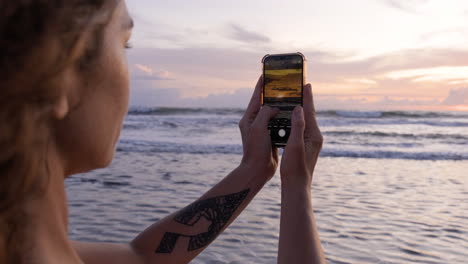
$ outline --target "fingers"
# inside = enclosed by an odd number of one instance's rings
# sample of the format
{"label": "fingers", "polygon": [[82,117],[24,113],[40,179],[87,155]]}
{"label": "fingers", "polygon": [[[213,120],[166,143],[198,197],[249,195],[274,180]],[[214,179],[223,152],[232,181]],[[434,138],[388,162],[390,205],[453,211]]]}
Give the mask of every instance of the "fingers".
{"label": "fingers", "polygon": [[270,106],[266,106],[262,107],[252,125],[253,128],[262,129],[263,129],[267,130],[268,126],[268,122],[275,116],[279,113],[279,109],[268,107]]}
{"label": "fingers", "polygon": [[294,109],[291,122],[292,126],[290,136],[287,144],[287,148],[290,147],[298,147],[303,149],[304,147],[304,137],[305,125],[304,112],[302,107],[298,106]]}
{"label": "fingers", "polygon": [[315,108],[313,99],[312,88],[311,84],[307,84],[304,88],[303,105],[304,107],[303,112],[304,110],[305,126],[305,132],[307,135],[312,134],[314,134],[319,131],[318,124],[317,124]]}
{"label": "fingers", "polygon": [[315,108],[313,100],[312,88],[311,84],[307,84],[304,86],[303,99],[303,110],[306,118],[307,120],[307,116],[310,116],[315,115]]}
{"label": "fingers", "polygon": [[244,115],[243,119],[246,119],[252,121],[254,120],[261,107],[261,97],[263,89],[263,76],[260,76],[257,83],[248,106]]}
{"label": "fingers", "polygon": [[273,146],[272,147],[272,154],[273,158],[277,163],[279,160],[279,151],[277,147]]}

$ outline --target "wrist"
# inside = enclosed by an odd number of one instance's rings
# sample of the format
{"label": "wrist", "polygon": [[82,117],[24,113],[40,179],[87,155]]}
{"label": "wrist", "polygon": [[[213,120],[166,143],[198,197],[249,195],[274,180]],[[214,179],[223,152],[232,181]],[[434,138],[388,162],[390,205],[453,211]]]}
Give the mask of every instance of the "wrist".
{"label": "wrist", "polygon": [[311,200],[312,196],[310,187],[303,185],[302,186],[296,185],[290,185],[288,186],[282,185],[281,194],[282,194],[282,198],[283,200],[294,201],[302,201]]}
{"label": "wrist", "polygon": [[270,180],[273,176],[276,170],[276,167],[267,165],[263,165],[259,162],[255,162],[247,161],[243,159],[239,166],[238,167],[239,170],[245,171],[245,173],[251,174],[253,179],[251,180],[254,180],[263,184],[264,184]]}
{"label": "wrist", "polygon": [[276,172],[277,166],[277,165],[270,157],[264,158],[266,157],[258,157],[261,155],[250,155],[248,154],[243,156],[241,162],[240,166],[247,167],[247,168],[255,170],[257,172],[264,174],[268,174],[272,176]]}
{"label": "wrist", "polygon": [[296,177],[285,176],[281,175],[281,186],[282,192],[287,193],[300,193],[309,194],[310,196],[311,190],[311,181],[308,180],[308,177],[304,176]]}

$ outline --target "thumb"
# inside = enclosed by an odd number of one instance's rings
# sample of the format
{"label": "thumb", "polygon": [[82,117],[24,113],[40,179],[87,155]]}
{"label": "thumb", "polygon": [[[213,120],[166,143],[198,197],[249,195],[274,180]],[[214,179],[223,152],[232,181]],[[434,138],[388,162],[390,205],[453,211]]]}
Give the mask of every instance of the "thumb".
{"label": "thumb", "polygon": [[279,113],[279,109],[274,108],[267,106],[263,106],[257,116],[253,124],[251,125],[254,127],[267,129],[268,123],[271,119]]}
{"label": "thumb", "polygon": [[301,106],[297,106],[294,110],[292,116],[291,122],[292,126],[290,136],[288,140],[287,146],[291,145],[291,147],[299,147],[303,148],[304,146],[304,138],[305,122],[303,109]]}

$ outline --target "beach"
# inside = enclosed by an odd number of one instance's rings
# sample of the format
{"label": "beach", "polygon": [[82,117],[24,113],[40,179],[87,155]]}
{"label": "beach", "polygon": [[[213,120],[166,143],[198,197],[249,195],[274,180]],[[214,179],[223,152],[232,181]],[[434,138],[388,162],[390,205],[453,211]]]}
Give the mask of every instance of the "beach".
{"label": "beach", "polygon": [[[318,113],[320,126],[325,138],[325,144],[315,172],[312,189],[313,205],[321,239],[329,263],[464,263],[468,256],[468,203],[468,114],[447,112],[441,113],[413,112],[387,112],[323,111]],[[70,212],[69,234],[72,239],[94,242],[128,242],[149,225],[192,202],[239,165],[242,155],[242,149],[237,124],[243,111],[239,109],[199,109],[145,108],[131,108],[126,119],[114,161],[109,168],[72,176],[66,180]],[[195,259],[191,263],[276,263],[280,213],[280,175],[275,175],[240,216],[214,243]]]}

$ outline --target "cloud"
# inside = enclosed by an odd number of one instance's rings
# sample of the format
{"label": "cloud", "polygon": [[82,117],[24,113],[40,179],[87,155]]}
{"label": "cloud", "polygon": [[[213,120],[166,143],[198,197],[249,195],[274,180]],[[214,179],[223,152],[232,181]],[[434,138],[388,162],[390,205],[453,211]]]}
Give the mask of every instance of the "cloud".
{"label": "cloud", "polygon": [[464,27],[454,27],[452,28],[448,28],[440,30],[433,31],[422,34],[419,36],[420,41],[427,41],[439,38],[445,38],[453,36],[465,36],[468,32],[468,28]]}
{"label": "cloud", "polygon": [[183,96],[183,90],[176,88],[155,88],[155,85],[149,82],[133,81],[132,86],[130,104],[132,106],[152,106],[175,107],[207,107],[220,108],[227,107],[236,108],[240,107],[243,108],[247,106],[253,91],[253,89],[239,89],[231,93],[213,94],[205,97],[189,98]]}
{"label": "cloud", "polygon": [[191,98],[182,100],[187,104],[191,106],[200,107],[214,107],[218,108],[227,107],[246,107],[252,95],[253,89],[239,89],[231,93],[227,93],[210,95],[206,97],[198,98]]}
{"label": "cloud", "polygon": [[242,27],[236,24],[231,24],[230,26],[230,30],[231,32],[230,37],[235,40],[247,43],[270,43],[271,39],[268,37],[259,33],[253,32],[254,31],[249,31]]}
{"label": "cloud", "polygon": [[[468,88],[463,89],[454,89],[450,91],[450,95],[444,100],[428,97],[422,97],[418,96],[412,97],[397,95],[392,96],[379,94],[359,94],[355,95],[343,94],[322,94],[318,93],[314,95],[315,104],[318,111],[333,109],[390,110],[432,110],[438,106],[446,106],[442,109],[448,110],[450,106],[468,105]],[[157,84],[145,81],[133,81],[132,88],[130,106],[151,106],[174,107],[194,107],[233,108],[246,108],[254,88],[238,89],[231,93],[226,93],[212,94],[204,97],[192,98],[183,97],[183,90],[178,88],[156,88]]]}
{"label": "cloud", "polygon": [[468,66],[459,66],[455,67],[438,67],[415,69],[397,71],[386,73],[386,77],[390,79],[400,79],[411,78],[414,82],[437,81],[451,81],[455,80],[458,82],[463,81],[468,82],[468,78],[467,74],[468,70]]}
{"label": "cloud", "polygon": [[173,79],[169,82],[161,82],[157,88],[177,88],[183,91],[184,96],[194,97],[207,96],[210,94],[229,93],[241,88],[251,87],[261,73],[261,68],[260,61],[264,54],[263,52],[254,52],[231,49],[211,48],[194,48],[174,49],[152,48],[140,48],[129,51],[129,61],[131,65],[138,64],[146,65],[154,69],[163,69],[171,74],[168,76]]}
{"label": "cloud", "polygon": [[428,2],[430,0],[383,0],[384,3],[389,6],[398,10],[406,12],[416,14],[414,13],[418,13],[418,7]]}
{"label": "cloud", "polygon": [[[134,43],[135,48],[140,47],[173,47],[181,48],[193,43],[197,36],[206,35],[206,31],[196,30],[189,27],[182,27],[176,24],[172,23],[152,17],[149,17],[137,12],[132,12],[132,17],[135,22],[135,29],[132,34],[132,43]],[[187,36],[191,36],[191,38],[187,38]]]}
{"label": "cloud", "polygon": [[[205,97],[193,98],[189,98],[183,97],[181,89],[175,88],[159,89],[148,83],[138,83],[138,89],[132,89],[130,106],[149,106],[172,107],[201,107],[224,108],[245,108],[250,100],[253,89],[239,89],[231,93],[213,94]],[[318,111],[332,109],[378,109],[382,110],[400,108],[411,106],[437,105],[441,102],[434,99],[411,99],[392,96],[377,96],[373,95],[369,96],[361,95],[350,96],[345,94],[327,95],[316,94],[314,97],[316,107]]]}
{"label": "cloud", "polygon": [[457,88],[455,89],[451,89],[448,96],[442,103],[444,105],[468,105],[468,88]]}
{"label": "cloud", "polygon": [[314,95],[314,103],[318,111],[324,110],[337,109],[369,110],[392,110],[397,109],[404,110],[402,109],[413,110],[423,108],[429,108],[432,106],[440,104],[440,100],[427,98],[407,98],[395,96],[376,96],[354,95],[356,96],[342,95]]}
{"label": "cloud", "polygon": [[[424,68],[465,66],[468,59],[468,50],[442,49],[411,49],[388,53],[373,57],[355,60],[349,57],[337,55],[334,53],[321,50],[311,49],[303,51],[309,61],[308,66],[311,79],[322,82],[340,82],[344,79],[367,79],[390,72]],[[183,75],[192,74],[207,76],[217,76],[226,80],[247,79],[255,79],[261,72],[260,60],[269,51],[263,50],[252,51],[218,48],[194,48],[174,49],[152,48],[139,48],[131,51],[129,59],[132,64],[150,65],[154,69],[164,69],[174,74],[178,73]]]}
{"label": "cloud", "polygon": [[130,68],[131,79],[136,80],[171,80],[169,71],[164,70],[156,70],[152,68],[149,66],[141,64],[133,64]]}
{"label": "cloud", "polygon": [[[466,66],[466,61],[468,61],[468,50],[442,49],[409,49],[397,52],[393,52],[359,60],[348,60],[334,61],[322,60],[315,58],[311,60],[309,65],[310,73],[315,80],[322,82],[341,82],[344,78],[365,79],[381,77],[391,72],[398,72],[417,69],[426,69],[446,67],[459,67]],[[414,75],[409,80],[415,79],[419,76]]]}
{"label": "cloud", "polygon": [[383,97],[383,98],[379,100],[376,104],[384,107],[403,106],[418,106],[433,105],[438,104],[441,102],[439,100],[435,99],[431,99],[409,98],[411,99],[406,98],[386,96]]}
{"label": "cloud", "polygon": [[[339,105],[361,108],[380,107],[375,103],[387,96],[399,103],[382,102],[392,106],[402,105],[406,103],[417,106],[416,100],[423,100],[421,104],[439,105],[450,90],[468,84],[467,78],[462,78],[468,59],[468,50],[440,49],[416,49],[404,50],[361,59],[322,50],[311,49],[303,51],[308,58],[308,79],[313,84],[316,95],[321,97],[321,107],[328,108]],[[129,53],[129,60],[133,70],[138,72],[138,77],[132,78],[132,104],[175,106],[243,106],[249,101],[250,93],[261,72],[260,60],[267,51],[260,49],[256,51],[221,48],[193,48],[175,49],[153,48],[134,48]],[[356,101],[345,101],[349,99],[363,99]]]}
{"label": "cloud", "polygon": [[137,13],[132,15],[138,30],[134,30],[132,38],[134,43],[138,43],[139,47],[177,48],[181,49],[195,47],[226,47],[239,46],[239,42],[250,45],[267,44],[273,42],[270,38],[260,33],[248,29],[238,24],[233,23],[223,24],[225,23],[199,26],[195,25],[183,25],[171,23],[153,18],[149,19],[142,15]]}
{"label": "cloud", "polygon": [[169,106],[174,107],[183,106],[180,103],[181,96],[180,95],[180,91],[176,89],[165,88],[159,89],[154,87],[154,86],[151,82],[139,81],[131,81],[130,104],[132,106]]}

